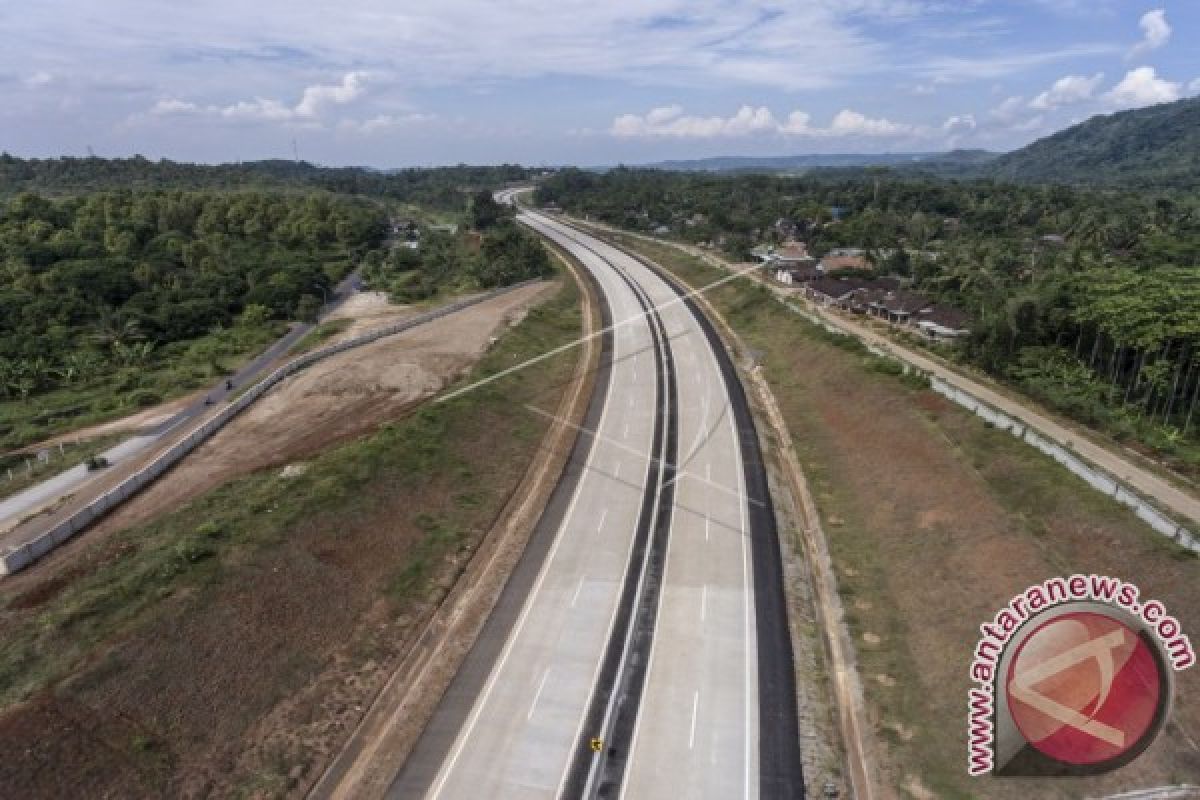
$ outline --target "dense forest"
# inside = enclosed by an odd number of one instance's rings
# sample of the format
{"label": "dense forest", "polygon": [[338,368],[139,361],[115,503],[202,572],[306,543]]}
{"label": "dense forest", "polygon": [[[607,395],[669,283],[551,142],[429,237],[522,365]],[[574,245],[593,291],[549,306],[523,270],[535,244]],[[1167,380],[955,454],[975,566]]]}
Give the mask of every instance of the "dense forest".
{"label": "dense forest", "polygon": [[372,287],[388,291],[394,302],[407,303],[425,300],[442,292],[475,288],[489,289],[549,275],[553,269],[545,250],[536,236],[518,227],[513,218],[512,211],[495,203],[490,191],[482,190],[472,196],[467,214],[471,229],[458,234],[427,230],[421,238],[420,248],[396,247],[385,254],[380,252],[370,254],[363,268],[364,277]]}
{"label": "dense forest", "polygon": [[7,401],[0,417],[0,440],[12,443],[26,439],[41,423],[102,412],[106,404],[150,405],[170,393],[204,384],[221,371],[220,359],[261,347],[277,333],[282,320],[313,317],[325,292],[386,236],[386,218],[376,203],[320,193],[265,194],[257,192],[109,191],[56,200],[24,192],[0,206],[0,401]]}
{"label": "dense forest", "polygon": [[530,178],[532,171],[516,165],[468,166],[382,171],[353,167],[329,168],[301,162],[278,160],[215,165],[204,165],[167,161],[153,161],[140,157],[124,159],[81,158],[34,159],[26,160],[0,153],[0,198],[26,190],[52,194],[110,189],[114,187],[157,189],[276,189],[321,190],[412,203],[441,210],[460,211],[465,202],[464,188],[490,188]]}
{"label": "dense forest", "polygon": [[1108,115],[1097,116],[990,161],[976,171],[976,175],[1008,181],[1128,186],[1158,190],[1168,187],[1191,189],[1200,188],[1200,96]]}
{"label": "dense forest", "polygon": [[746,259],[755,243],[777,241],[792,230],[818,255],[842,246],[863,247],[878,271],[908,277],[915,287],[939,301],[966,309],[974,319],[972,334],[958,356],[1020,386],[1043,401],[1120,437],[1137,438],[1194,470],[1200,465],[1200,248],[1200,197],[980,182],[949,182],[876,173],[868,178],[837,180],[759,175],[721,176],[621,169],[604,175],[566,170],[541,185],[535,199],[632,230],[655,231],[666,225],[672,237],[722,248],[733,258]]}

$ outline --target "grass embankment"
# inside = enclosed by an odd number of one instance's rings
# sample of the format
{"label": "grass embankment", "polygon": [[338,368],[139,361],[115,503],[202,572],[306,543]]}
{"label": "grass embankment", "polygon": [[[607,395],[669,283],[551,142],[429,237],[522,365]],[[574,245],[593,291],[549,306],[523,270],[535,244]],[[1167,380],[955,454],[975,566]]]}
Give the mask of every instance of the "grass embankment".
{"label": "grass embankment", "polygon": [[76,385],[57,389],[22,399],[0,400],[0,450],[14,449],[80,428],[122,417],[211,385],[263,350],[286,331],[286,323],[269,321],[259,325],[239,325],[215,331],[195,340],[170,344],[149,354],[144,363],[133,363],[85,380],[80,379]]}
{"label": "grass embankment", "polygon": [[[707,295],[749,346],[760,353],[764,371],[787,422],[822,515],[859,662],[869,713],[883,761],[882,779],[889,793],[918,798],[1066,798],[1103,795],[1126,789],[1191,781],[1200,773],[1200,755],[1179,731],[1200,732],[1200,669],[1180,673],[1173,726],[1138,761],[1109,776],[1069,782],[973,780],[966,776],[965,710],[970,655],[979,634],[977,626],[1028,585],[1059,574],[1098,572],[1138,582],[1145,597],[1160,598],[1188,629],[1200,630],[1200,561],[1152,531],[1126,509],[1094,491],[1046,457],[899,373],[895,366],[865,352],[856,341],[828,333],[776,303],[765,288],[737,280]],[[695,287],[726,274],[672,248],[625,238],[624,242],[669,267]]]}
{"label": "grass embankment", "polygon": [[[118,433],[74,443],[64,443],[61,452],[57,445],[48,448],[50,459],[44,462],[38,460],[35,453],[25,452],[0,455],[0,499],[4,499],[44,480],[79,465],[92,456],[107,450],[127,438],[130,434]],[[8,477],[10,470],[13,477]]]}
{"label": "grass embankment", "polygon": [[[526,403],[555,408],[577,357],[571,351],[442,404],[430,404],[366,437],[321,453],[299,476],[284,478],[277,468],[234,480],[157,521],[118,533],[77,557],[73,566],[1,585],[0,746],[9,756],[0,761],[0,783],[23,797],[65,796],[85,780],[96,796],[285,794],[301,785],[357,719],[356,706],[365,705],[492,524],[537,450],[547,422],[523,410]],[[570,283],[498,340],[467,379],[489,375],[578,335],[581,326],[577,289]]]}
{"label": "grass embankment", "polygon": [[290,348],[290,354],[296,355],[305,353],[318,347],[323,344],[330,338],[346,330],[353,324],[354,320],[347,318],[340,318],[323,322],[317,325]]}

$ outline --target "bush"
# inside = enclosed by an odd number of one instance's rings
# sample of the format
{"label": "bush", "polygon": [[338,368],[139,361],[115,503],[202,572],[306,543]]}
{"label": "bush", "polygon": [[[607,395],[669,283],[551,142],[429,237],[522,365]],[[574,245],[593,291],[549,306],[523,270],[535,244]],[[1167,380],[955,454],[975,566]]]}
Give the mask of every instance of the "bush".
{"label": "bush", "polygon": [[137,389],[129,394],[129,403],[138,408],[146,408],[161,404],[163,400],[161,393],[152,389]]}

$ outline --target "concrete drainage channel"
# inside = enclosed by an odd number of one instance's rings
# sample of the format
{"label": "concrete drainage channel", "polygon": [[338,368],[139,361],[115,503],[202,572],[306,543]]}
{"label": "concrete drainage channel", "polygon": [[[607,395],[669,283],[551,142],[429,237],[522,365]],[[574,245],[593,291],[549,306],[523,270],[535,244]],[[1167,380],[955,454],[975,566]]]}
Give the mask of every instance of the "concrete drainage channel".
{"label": "concrete drainage channel", "polygon": [[[1095,489],[1108,495],[1129,508],[1156,532],[1169,537],[1182,547],[1200,554],[1200,538],[1157,508],[1127,485],[1098,466],[1090,463],[1070,451],[1068,447],[1040,434],[1031,427],[1005,414],[972,394],[933,375],[928,375],[931,389],[977,415],[996,428],[1010,433],[1053,459]],[[852,332],[843,329],[791,302],[776,296],[776,300],[793,312],[837,335],[854,336]],[[877,348],[865,343],[869,352],[875,355],[897,361],[905,370],[925,374],[894,351]]]}
{"label": "concrete drainage channel", "polygon": [[0,575],[8,575],[25,568],[84,530],[97,520],[152,483],[284,379],[326,358],[412,329],[509,292],[537,283],[539,279],[533,279],[462,300],[381,329],[303,355],[278,368],[246,391],[220,412],[131,476],[71,516],[29,542],[0,554]]}

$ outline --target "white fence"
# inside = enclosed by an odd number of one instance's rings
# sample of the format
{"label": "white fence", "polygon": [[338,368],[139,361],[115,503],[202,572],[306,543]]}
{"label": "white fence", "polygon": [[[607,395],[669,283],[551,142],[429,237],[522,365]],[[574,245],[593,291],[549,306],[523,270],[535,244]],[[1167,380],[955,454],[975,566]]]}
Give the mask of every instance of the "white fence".
{"label": "white fence", "polygon": [[88,527],[98,519],[149,485],[285,378],[325,358],[411,329],[513,290],[536,283],[534,279],[459,301],[375,331],[307,353],[281,366],[242,394],[217,414],[138,471],[79,511],[29,542],[0,554],[0,575],[7,575],[25,568]]}

